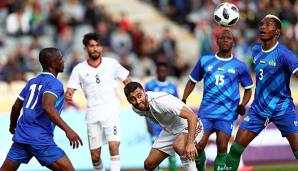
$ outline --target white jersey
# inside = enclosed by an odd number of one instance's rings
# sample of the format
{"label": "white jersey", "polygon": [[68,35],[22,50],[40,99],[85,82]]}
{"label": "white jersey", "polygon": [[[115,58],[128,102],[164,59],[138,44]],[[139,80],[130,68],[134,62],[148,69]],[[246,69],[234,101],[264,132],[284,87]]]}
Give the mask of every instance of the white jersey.
{"label": "white jersey", "polygon": [[182,101],[170,94],[163,92],[153,92],[149,91],[145,93],[148,95],[149,106],[150,110],[148,111],[141,111],[135,108],[133,108],[134,111],[141,116],[143,116],[147,117],[156,122],[161,126],[163,130],[167,131],[167,132],[175,134],[180,133],[188,126],[187,120],[179,116],[181,111],[184,106],[186,106]]}
{"label": "white jersey", "polygon": [[[95,67],[90,66],[86,61],[81,62],[74,67],[67,85],[67,88],[77,89],[81,87],[87,100],[88,111],[98,111],[98,109],[111,108],[120,107],[120,100],[117,94],[116,88],[117,84],[117,80],[123,81],[129,76],[129,71],[119,64],[115,59],[104,57],[102,57],[102,60],[99,66]],[[86,121],[89,122],[93,122],[97,120],[102,120],[99,118],[107,118],[101,115],[111,115],[111,113],[103,113],[87,112]]]}

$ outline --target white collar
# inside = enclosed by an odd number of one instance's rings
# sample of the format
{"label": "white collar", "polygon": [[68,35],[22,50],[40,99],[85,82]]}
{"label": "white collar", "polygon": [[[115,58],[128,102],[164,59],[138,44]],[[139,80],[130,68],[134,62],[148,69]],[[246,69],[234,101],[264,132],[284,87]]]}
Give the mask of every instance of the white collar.
{"label": "white collar", "polygon": [[224,61],[228,61],[232,60],[233,56],[231,53],[231,56],[228,58],[222,58],[217,55],[217,54],[216,52],[215,57],[219,60]]}
{"label": "white collar", "polygon": [[266,53],[270,52],[276,48],[279,43],[278,40],[275,45],[271,48],[268,50],[264,50],[262,47],[262,52]]}

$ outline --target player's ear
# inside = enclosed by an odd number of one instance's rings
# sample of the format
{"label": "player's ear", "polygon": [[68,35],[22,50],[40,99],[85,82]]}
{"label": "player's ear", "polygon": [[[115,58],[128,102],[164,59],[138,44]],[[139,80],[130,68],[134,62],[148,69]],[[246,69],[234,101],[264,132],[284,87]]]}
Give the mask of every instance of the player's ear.
{"label": "player's ear", "polygon": [[281,34],[281,30],[280,29],[276,29],[275,34],[278,39],[280,35]]}

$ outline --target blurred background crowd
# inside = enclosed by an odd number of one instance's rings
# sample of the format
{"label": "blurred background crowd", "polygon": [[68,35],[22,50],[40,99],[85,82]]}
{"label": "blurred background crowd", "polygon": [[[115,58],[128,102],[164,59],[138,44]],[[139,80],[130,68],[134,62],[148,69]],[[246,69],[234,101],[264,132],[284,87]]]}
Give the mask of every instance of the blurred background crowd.
{"label": "blurred background crowd", "polygon": [[[183,51],[178,51],[176,38],[171,31],[171,27],[164,27],[160,39],[148,34],[143,29],[142,21],[133,21],[127,16],[126,11],[121,12],[120,16],[116,21],[100,0],[1,0],[0,5],[0,79],[9,83],[15,80],[26,80],[28,72],[35,74],[42,71],[37,58],[40,49],[47,46],[55,46],[62,50],[66,63],[64,77],[68,76],[75,65],[84,59],[83,46],[81,42],[83,34],[94,31],[101,35],[104,48],[104,56],[114,57],[124,66],[131,71],[133,77],[142,78],[155,75],[155,64],[166,61],[170,70],[170,75],[178,79],[186,77],[199,56],[216,52],[215,38],[221,28],[213,21],[213,12],[216,6],[223,1],[217,0],[139,0],[147,5],[155,8],[164,16],[181,27],[186,28],[197,41],[197,56],[193,56],[191,61],[185,59]],[[280,40],[298,56],[298,0],[231,0],[240,9],[240,20],[233,29],[236,37],[236,42],[233,55],[250,65],[251,47],[256,40],[258,29],[258,22],[268,13],[277,15],[282,21],[283,30]]]}

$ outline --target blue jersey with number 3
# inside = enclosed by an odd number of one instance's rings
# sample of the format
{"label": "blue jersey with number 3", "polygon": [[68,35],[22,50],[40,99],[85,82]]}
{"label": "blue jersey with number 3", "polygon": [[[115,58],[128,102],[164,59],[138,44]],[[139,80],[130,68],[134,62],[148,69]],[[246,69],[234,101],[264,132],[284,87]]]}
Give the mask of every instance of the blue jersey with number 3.
{"label": "blue jersey with number 3", "polygon": [[45,72],[32,79],[28,81],[28,82],[19,95],[19,99],[23,101],[23,113],[18,121],[16,131],[13,137],[13,141],[26,144],[43,145],[47,145],[54,144],[53,137],[53,133],[55,125],[49,118],[47,114],[43,111],[42,106],[42,98],[45,93],[49,93],[53,95],[57,98],[55,106],[59,113],[61,112],[63,104],[64,98],[64,90],[63,85],[55,76],[50,73]]}
{"label": "blue jersey with number 3", "polygon": [[216,55],[207,55],[201,57],[194,68],[190,75],[190,80],[195,83],[200,80],[204,79],[204,92],[203,97],[198,113],[199,117],[205,119],[219,119],[229,121],[233,121],[237,118],[236,109],[240,99],[239,86],[239,82],[245,89],[249,89],[253,87],[253,83],[247,66],[244,63],[233,57],[227,58],[221,58]]}
{"label": "blue jersey with number 3", "polygon": [[252,50],[253,54],[253,58],[254,68],[256,75],[256,86],[254,100],[251,106],[251,110],[260,115],[265,117],[274,116],[278,116],[286,114],[288,112],[294,112],[295,108],[291,94],[289,86],[290,79],[291,75],[295,73],[298,69],[298,60],[291,51],[287,49],[283,44],[277,43],[274,47],[266,51],[262,50],[261,44],[256,44]]}

